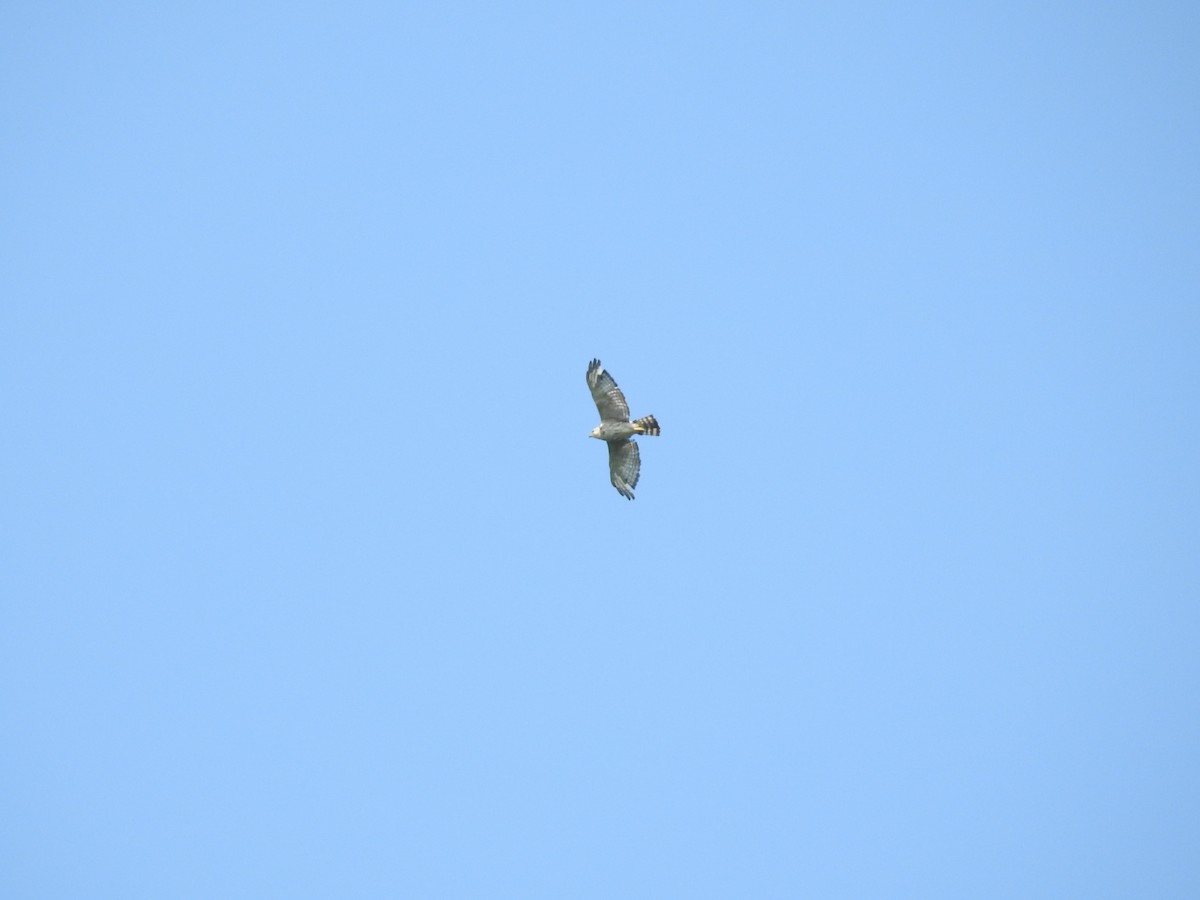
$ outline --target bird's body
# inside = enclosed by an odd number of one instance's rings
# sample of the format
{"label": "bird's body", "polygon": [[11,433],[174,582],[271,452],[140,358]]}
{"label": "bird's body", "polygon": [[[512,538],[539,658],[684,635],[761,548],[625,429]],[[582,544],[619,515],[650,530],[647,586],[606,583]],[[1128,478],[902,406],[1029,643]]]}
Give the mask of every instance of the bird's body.
{"label": "bird's body", "polygon": [[602,366],[599,360],[593,358],[587,370],[587,382],[601,417],[601,423],[588,435],[606,442],[608,447],[611,482],[620,494],[630,500],[634,499],[633,490],[640,476],[640,456],[637,443],[631,439],[638,434],[658,436],[661,430],[654,416],[648,416],[630,421],[628,405],[623,394],[612,377]]}
{"label": "bird's body", "polygon": [[652,415],[632,422],[602,421],[589,436],[608,442],[625,440],[637,434],[645,434],[657,436],[660,432],[657,422]]}

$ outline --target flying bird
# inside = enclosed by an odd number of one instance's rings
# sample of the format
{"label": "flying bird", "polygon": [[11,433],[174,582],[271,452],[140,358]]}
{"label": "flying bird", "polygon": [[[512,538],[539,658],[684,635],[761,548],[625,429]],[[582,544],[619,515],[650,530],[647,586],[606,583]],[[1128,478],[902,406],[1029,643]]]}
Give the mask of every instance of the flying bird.
{"label": "flying bird", "polygon": [[611,482],[620,494],[630,500],[634,499],[633,489],[638,483],[640,468],[639,448],[632,436],[639,434],[660,436],[660,428],[653,415],[630,421],[629,407],[623,394],[612,377],[603,367],[598,359],[593,359],[587,369],[586,380],[600,415],[601,423],[587,436],[605,441],[608,447]]}

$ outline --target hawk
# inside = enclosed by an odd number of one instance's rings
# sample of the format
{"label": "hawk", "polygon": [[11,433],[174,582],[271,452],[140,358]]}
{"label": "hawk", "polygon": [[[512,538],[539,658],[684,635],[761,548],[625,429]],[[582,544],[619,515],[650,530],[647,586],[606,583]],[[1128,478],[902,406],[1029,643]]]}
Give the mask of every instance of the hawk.
{"label": "hawk", "polygon": [[654,416],[647,416],[630,422],[629,407],[623,394],[612,377],[602,366],[598,359],[593,359],[587,369],[586,380],[600,415],[601,423],[587,436],[605,441],[608,446],[610,478],[613,485],[620,494],[630,500],[634,499],[633,488],[637,485],[640,471],[640,461],[638,445],[632,439],[633,434],[660,435],[660,428]]}

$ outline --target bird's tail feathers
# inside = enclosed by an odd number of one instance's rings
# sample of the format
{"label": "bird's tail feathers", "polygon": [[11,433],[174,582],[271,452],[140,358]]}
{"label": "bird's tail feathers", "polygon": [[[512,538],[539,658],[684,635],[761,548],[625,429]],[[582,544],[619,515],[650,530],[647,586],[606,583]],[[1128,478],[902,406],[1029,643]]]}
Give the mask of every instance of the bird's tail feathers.
{"label": "bird's tail feathers", "polygon": [[661,432],[658,422],[653,415],[634,420],[633,424],[637,433],[653,436],[659,436]]}

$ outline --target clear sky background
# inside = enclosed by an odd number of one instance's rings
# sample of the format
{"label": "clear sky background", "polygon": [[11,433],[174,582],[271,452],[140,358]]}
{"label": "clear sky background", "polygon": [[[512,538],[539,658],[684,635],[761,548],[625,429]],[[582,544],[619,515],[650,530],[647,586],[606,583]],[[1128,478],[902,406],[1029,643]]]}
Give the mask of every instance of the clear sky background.
{"label": "clear sky background", "polygon": [[[643,897],[1196,898],[1200,885],[1200,14],[1193,3],[1061,4],[25,3],[0,12],[0,356],[3,472],[0,661],[0,895],[6,898]],[[613,372],[637,415],[656,414],[664,433],[642,441],[643,476],[632,504],[612,489],[583,372],[595,355]]]}

